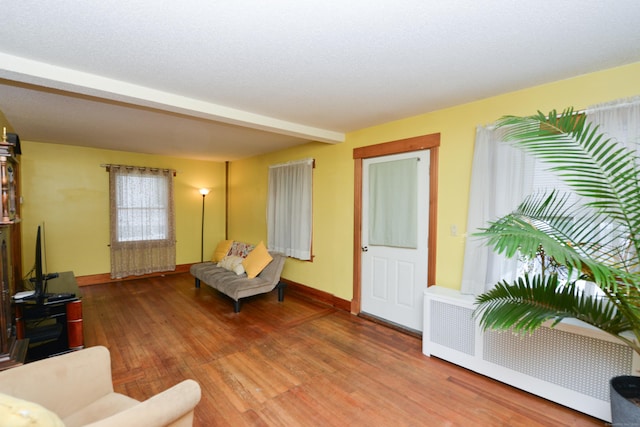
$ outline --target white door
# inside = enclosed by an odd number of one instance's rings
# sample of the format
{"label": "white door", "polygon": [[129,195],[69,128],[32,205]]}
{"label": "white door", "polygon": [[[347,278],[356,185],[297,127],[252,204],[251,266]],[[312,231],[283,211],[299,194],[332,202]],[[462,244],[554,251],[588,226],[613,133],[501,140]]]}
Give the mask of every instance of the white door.
{"label": "white door", "polygon": [[418,151],[368,159],[363,160],[362,240],[361,311],[411,329],[422,332],[423,304],[424,289],[427,285],[428,256],[429,190],[429,150]]}

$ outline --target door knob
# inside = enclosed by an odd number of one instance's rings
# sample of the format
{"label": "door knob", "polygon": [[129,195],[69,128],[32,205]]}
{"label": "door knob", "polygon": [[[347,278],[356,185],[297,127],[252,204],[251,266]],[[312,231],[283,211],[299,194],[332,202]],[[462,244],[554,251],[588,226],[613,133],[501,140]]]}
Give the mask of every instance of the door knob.
{"label": "door knob", "polygon": [[366,246],[364,246],[361,248],[362,252],[366,252],[368,251],[368,247]]}

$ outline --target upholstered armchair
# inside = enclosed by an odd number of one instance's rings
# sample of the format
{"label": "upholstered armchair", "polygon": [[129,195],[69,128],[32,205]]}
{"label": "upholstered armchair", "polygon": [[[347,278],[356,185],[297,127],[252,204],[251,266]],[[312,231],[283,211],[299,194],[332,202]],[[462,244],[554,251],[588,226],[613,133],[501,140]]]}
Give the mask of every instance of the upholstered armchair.
{"label": "upholstered armchair", "polygon": [[186,380],[142,402],[114,392],[111,374],[110,352],[105,347],[97,346],[35,362],[0,372],[0,425],[24,426],[64,426],[68,427],[85,426],[97,427],[158,426],[192,426],[194,409],[201,396],[200,386],[194,380]]}

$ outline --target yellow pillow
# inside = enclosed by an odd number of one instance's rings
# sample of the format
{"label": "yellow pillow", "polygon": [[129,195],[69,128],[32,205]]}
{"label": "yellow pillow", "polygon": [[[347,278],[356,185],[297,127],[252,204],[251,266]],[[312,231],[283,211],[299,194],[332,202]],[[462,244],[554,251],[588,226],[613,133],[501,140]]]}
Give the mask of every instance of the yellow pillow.
{"label": "yellow pillow", "polygon": [[228,253],[233,243],[233,240],[222,240],[218,245],[215,250],[212,258],[212,262],[220,262]]}
{"label": "yellow pillow", "polygon": [[64,427],[64,425],[57,415],[42,406],[32,402],[16,398],[12,396],[0,393],[0,423],[2,426],[23,427]]}
{"label": "yellow pillow", "polygon": [[248,278],[253,278],[257,276],[273,259],[266,248],[262,240],[247,256],[242,263],[245,270]]}

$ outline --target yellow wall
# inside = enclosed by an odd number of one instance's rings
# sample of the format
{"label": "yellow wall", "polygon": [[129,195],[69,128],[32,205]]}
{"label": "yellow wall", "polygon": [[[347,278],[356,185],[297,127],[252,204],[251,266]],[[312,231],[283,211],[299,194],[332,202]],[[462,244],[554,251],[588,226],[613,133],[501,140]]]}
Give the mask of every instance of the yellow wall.
{"label": "yellow wall", "polygon": [[266,241],[266,202],[268,166],[272,164],[310,157],[315,158],[313,202],[313,262],[303,262],[288,258],[282,275],[288,279],[349,299],[351,294],[352,262],[351,248],[353,216],[353,190],[352,153],[348,144],[329,145],[321,143],[310,143],[292,149],[232,163],[230,167],[229,214],[229,238],[255,243],[261,240]]}
{"label": "yellow wall", "polygon": [[37,225],[45,222],[47,268],[49,272],[72,270],[78,276],[108,273],[110,269],[109,244],[109,222],[108,173],[99,165],[111,163],[175,169],[174,191],[176,215],[177,249],[177,265],[200,261],[202,198],[197,189],[204,187],[211,188],[211,193],[205,198],[205,258],[209,257],[218,241],[224,237],[224,163],[197,161],[72,146],[22,141],[21,174],[23,203],[22,212],[23,270],[25,274],[32,268],[34,260],[35,237]]}
{"label": "yellow wall", "polygon": [[[476,125],[490,123],[504,114],[520,115],[572,106],[580,109],[594,103],[640,94],[640,63],[536,87],[348,133],[346,143],[333,145],[314,143],[231,163],[229,181],[229,238],[256,243],[266,239],[266,196],[268,165],[309,157],[317,159],[314,174],[314,262],[287,261],[283,274],[286,278],[349,300],[352,296],[353,185],[354,179],[352,151],[356,147],[437,132],[441,133],[438,213],[437,262],[437,282],[445,287],[460,288],[471,162]],[[224,164],[70,146],[22,141],[21,173],[24,202],[22,206],[23,268],[26,273],[33,265],[33,248],[37,223],[45,222],[49,271],[73,270],[78,276],[109,273],[108,232],[108,175],[99,164],[114,163],[173,168],[179,170],[175,180],[177,221],[177,264],[200,261],[200,220],[202,200],[197,188],[210,187],[213,191],[206,197],[205,244],[205,259],[211,254],[218,241],[224,238]],[[13,131],[1,111],[0,124]],[[450,236],[450,225],[457,225],[459,236]]]}
{"label": "yellow wall", "polygon": [[[1,110],[0,112],[0,133],[4,127],[6,130],[8,132],[13,132],[13,130],[7,120],[3,112]],[[1,137],[1,133],[0,135]]]}
{"label": "yellow wall", "polygon": [[[309,157],[317,159],[314,174],[314,262],[286,261],[283,277],[329,293],[349,301],[352,297],[353,205],[353,188],[354,178],[352,150],[357,147],[433,133],[441,132],[439,183],[436,283],[458,290],[461,281],[471,164],[476,126],[491,123],[504,114],[527,115],[540,110],[546,112],[554,108],[560,110],[570,106],[581,109],[593,104],[640,94],[640,63],[603,71],[482,100],[349,133],[345,143],[334,145],[314,143],[232,163],[230,169],[230,199],[229,238],[256,242],[266,239],[266,223],[265,218],[268,165]],[[458,236],[451,236],[450,225],[457,225]]]}

